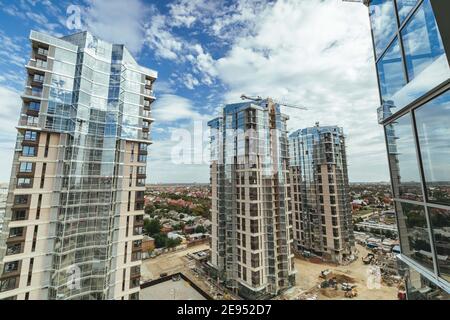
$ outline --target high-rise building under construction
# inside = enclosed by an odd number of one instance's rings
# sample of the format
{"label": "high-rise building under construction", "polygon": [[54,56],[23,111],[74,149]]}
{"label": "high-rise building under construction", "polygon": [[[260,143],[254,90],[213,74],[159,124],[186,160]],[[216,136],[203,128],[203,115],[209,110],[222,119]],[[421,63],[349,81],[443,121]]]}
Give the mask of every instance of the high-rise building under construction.
{"label": "high-rise building under construction", "polygon": [[287,116],[280,112],[280,106],[269,99],[225,105],[222,116],[208,122],[211,129],[211,176],[212,198],[212,225],[211,264],[228,287],[238,291],[244,298],[259,298],[270,297],[291,286],[295,279],[293,256],[291,252],[292,236],[292,218],[290,204],[290,189],[289,166],[286,124]]}
{"label": "high-rise building under construction", "polygon": [[343,129],[336,126],[321,126],[317,123],[314,127],[298,130],[289,136],[290,163],[291,167],[292,210],[294,225],[294,244],[300,252],[307,251],[319,256],[328,261],[342,263],[344,259],[351,258],[354,248],[354,241],[347,169],[345,142]]}

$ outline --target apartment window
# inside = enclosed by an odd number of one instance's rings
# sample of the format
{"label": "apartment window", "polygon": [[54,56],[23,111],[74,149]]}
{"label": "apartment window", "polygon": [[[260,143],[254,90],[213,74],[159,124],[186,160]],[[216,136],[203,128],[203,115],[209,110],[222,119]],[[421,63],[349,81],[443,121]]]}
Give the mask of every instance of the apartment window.
{"label": "apartment window", "polygon": [[393,0],[372,0],[370,4],[369,14],[371,23],[376,54],[378,58],[394,35],[397,28],[397,21],[395,12],[395,8]]}
{"label": "apartment window", "polygon": [[9,238],[18,237],[20,237],[24,235],[24,227],[13,227],[15,228],[10,228]]}
{"label": "apartment window", "polygon": [[23,156],[33,157],[36,156],[36,148],[33,146],[23,146],[22,153]]}
{"label": "apartment window", "polygon": [[18,271],[19,267],[20,261],[15,261],[11,262],[6,262],[4,266],[4,274],[10,273]]}
{"label": "apartment window", "polygon": [[423,206],[406,203],[401,203],[396,201],[396,206],[399,224],[399,228],[403,233],[405,240],[401,241],[402,253],[427,268],[433,270],[433,257],[431,253],[431,247],[429,235],[429,231],[427,224],[425,211]]}
{"label": "apartment window", "polygon": [[28,204],[29,195],[16,195],[14,198],[14,204],[17,205],[24,205]]}
{"label": "apartment window", "polygon": [[250,188],[249,191],[249,196],[250,200],[258,200],[258,197],[257,188]]}
{"label": "apartment window", "polygon": [[258,204],[254,203],[251,203],[250,206],[250,215],[251,217],[255,217],[258,216]]}
{"label": "apartment window", "polygon": [[411,114],[409,113],[400,117],[393,123],[386,126],[386,136],[388,143],[389,160],[390,164],[393,183],[394,195],[396,197],[412,200],[422,201],[423,197],[422,193],[419,170],[416,153],[412,125]]}
{"label": "apartment window", "polygon": [[136,186],[145,186],[145,180],[146,179],[140,178],[136,180]]}
{"label": "apartment window", "polygon": [[259,237],[251,237],[251,249],[254,250],[259,250]]}
{"label": "apartment window", "polygon": [[32,179],[30,178],[18,178],[17,181],[17,187],[20,188],[31,188],[32,186]]}
{"label": "apartment window", "polygon": [[21,162],[19,168],[19,172],[22,173],[31,173],[33,170],[33,166],[35,165],[31,162]]}
{"label": "apartment window", "polygon": [[[405,62],[406,62],[409,81],[413,80],[415,77],[430,66],[434,64],[435,61],[444,68],[448,68],[448,63],[445,58],[445,64],[436,61],[442,56],[445,56],[445,52],[439,30],[436,22],[434,18],[434,14],[429,0],[425,0],[422,4],[420,8],[416,11],[402,31],[402,37],[405,54]],[[437,72],[441,72],[441,70],[437,68]]]}
{"label": "apartment window", "polygon": [[33,81],[36,82],[40,82],[40,83],[44,82],[44,75],[38,74],[34,74],[33,77]]}
{"label": "apartment window", "polygon": [[27,130],[24,135],[24,140],[31,141],[36,141],[37,139],[37,132],[33,131]]}
{"label": "apartment window", "polygon": [[143,254],[139,251],[135,252],[133,252],[131,256],[131,261],[136,261],[141,260],[141,254]]}
{"label": "apartment window", "polygon": [[146,173],[146,166],[140,166],[138,167],[137,168],[137,174],[140,175],[145,175]]}
{"label": "apartment window", "polygon": [[48,55],[48,49],[47,49],[40,47],[39,47],[37,51],[38,54],[41,55],[45,56]]}
{"label": "apartment window", "polygon": [[147,155],[145,155],[139,154],[138,157],[138,162],[146,162],[147,160]]}
{"label": "apartment window", "polygon": [[383,101],[388,101],[406,84],[406,80],[404,76],[403,63],[399,43],[397,38],[377,64],[379,80],[380,84],[380,88]]}
{"label": "apartment window", "polygon": [[427,195],[430,202],[450,205],[450,190],[446,181],[450,181],[450,172],[448,169],[448,155],[450,151],[450,143],[448,139],[442,139],[450,135],[450,128],[448,124],[448,120],[450,116],[450,90],[441,95],[416,110],[415,115],[419,142],[424,172],[426,189]]}
{"label": "apartment window", "polygon": [[258,233],[259,231],[259,227],[258,220],[250,220],[250,229],[251,233]]}
{"label": "apartment window", "polygon": [[36,59],[36,67],[45,68],[47,67],[47,61],[45,60],[40,59]]}
{"label": "apartment window", "polygon": [[8,278],[1,280],[0,281],[0,292],[4,292],[6,291],[15,289],[18,285],[19,281],[19,278],[17,277],[11,277],[13,278]]}
{"label": "apartment window", "polygon": [[139,286],[140,285],[140,281],[139,278],[134,278],[136,279],[131,279],[130,282],[130,288],[134,288]]}
{"label": "apartment window", "polygon": [[21,221],[26,220],[27,216],[27,210],[23,209],[21,210],[13,210],[11,220],[14,221]]}
{"label": "apartment window", "polygon": [[40,111],[40,103],[36,102],[30,102],[28,105],[28,109],[34,111]]}
{"label": "apartment window", "polygon": [[140,143],[139,146],[139,150],[142,151],[147,151],[148,144],[142,143]]}
{"label": "apartment window", "polygon": [[259,253],[253,253],[251,256],[251,264],[252,268],[258,268],[260,266],[260,262],[259,260],[260,256]]}
{"label": "apartment window", "polygon": [[260,271],[252,271],[252,285],[255,286],[259,286],[260,284]]}
{"label": "apartment window", "polygon": [[6,255],[13,255],[22,253],[23,249],[22,243],[15,243],[13,244],[7,244]]}
{"label": "apartment window", "polygon": [[[432,208],[428,208],[429,211],[434,240],[436,252],[437,256],[448,257],[450,254],[450,236],[448,232],[450,229],[450,211],[444,209]],[[441,259],[437,259],[437,263],[440,276],[450,282],[450,271],[447,260]]]}

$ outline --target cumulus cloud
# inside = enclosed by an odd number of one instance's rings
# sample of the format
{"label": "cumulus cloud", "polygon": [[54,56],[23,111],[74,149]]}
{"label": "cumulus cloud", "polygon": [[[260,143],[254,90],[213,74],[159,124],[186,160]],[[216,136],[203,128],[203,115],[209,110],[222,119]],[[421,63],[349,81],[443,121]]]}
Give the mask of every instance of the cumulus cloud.
{"label": "cumulus cloud", "polygon": [[123,43],[132,53],[136,54],[140,52],[144,44],[144,38],[145,34],[144,23],[149,16],[149,8],[140,0],[131,0],[127,1],[117,0],[88,0],[88,4],[83,13],[83,22],[87,25],[87,29],[97,36],[107,41],[114,43]]}
{"label": "cumulus cloud", "polygon": [[378,103],[376,78],[372,56],[371,40],[366,7],[341,3],[340,1],[305,1],[281,0],[272,6],[269,6],[255,18],[253,34],[236,37],[228,53],[215,63],[218,76],[230,89],[225,95],[225,100],[229,102],[236,101],[241,93],[273,97],[307,106],[310,110],[301,112],[285,108],[285,112],[291,116],[287,127],[292,130],[312,126],[317,121],[324,125],[338,125],[343,127],[347,137],[348,158],[350,179],[354,181],[372,180],[388,180],[388,176],[382,128],[377,124],[376,107]]}
{"label": "cumulus cloud", "polygon": [[152,113],[156,121],[161,122],[172,122],[185,119],[199,120],[203,120],[208,119],[208,116],[200,114],[196,109],[191,100],[183,97],[171,94],[164,94],[159,96],[157,100],[154,104],[152,108]]}

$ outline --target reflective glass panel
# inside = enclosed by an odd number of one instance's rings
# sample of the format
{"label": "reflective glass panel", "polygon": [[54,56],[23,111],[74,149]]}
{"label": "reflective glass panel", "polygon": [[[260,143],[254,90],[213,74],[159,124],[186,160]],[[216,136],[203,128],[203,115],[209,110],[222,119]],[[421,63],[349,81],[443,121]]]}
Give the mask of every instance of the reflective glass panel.
{"label": "reflective glass panel", "polygon": [[399,45],[397,38],[391,45],[385,54],[377,64],[378,73],[382,98],[384,102],[389,101],[393,95],[399,91],[406,83],[404,72],[403,63]]}
{"label": "reflective glass panel", "polygon": [[394,191],[394,196],[405,199],[422,201],[423,198],[420,179],[419,168],[416,154],[410,114],[406,114],[390,124],[386,126],[386,135],[388,143],[388,152]]}
{"label": "reflective glass panel", "polygon": [[415,111],[416,122],[423,166],[425,178],[427,195],[430,202],[435,202],[445,204],[450,204],[450,128],[449,124],[450,114],[450,91],[447,92],[424,105]]}
{"label": "reflective glass panel", "polygon": [[402,31],[402,36],[409,79],[412,80],[434,62],[442,56],[445,56],[445,53],[441,38],[430,2],[426,0],[415,13]]}
{"label": "reflective glass panel", "polygon": [[449,210],[434,208],[428,208],[429,211],[433,235],[434,237],[434,243],[437,256],[437,262],[439,274],[448,281],[450,282],[450,216],[450,212]]}
{"label": "reflective glass panel", "polygon": [[379,57],[386,47],[389,42],[393,37],[396,31],[397,25],[394,4],[392,0],[373,0],[370,2],[370,6],[369,10],[372,29],[374,41],[376,56]]}
{"label": "reflective glass panel", "polygon": [[433,270],[433,257],[431,251],[430,239],[427,224],[425,211],[423,206],[405,203],[396,202],[398,221],[398,226],[400,235],[401,249],[402,254],[410,258],[431,270]]}
{"label": "reflective glass panel", "polygon": [[403,21],[414,7],[418,1],[419,0],[396,0],[397,2],[398,13],[400,21],[401,24]]}

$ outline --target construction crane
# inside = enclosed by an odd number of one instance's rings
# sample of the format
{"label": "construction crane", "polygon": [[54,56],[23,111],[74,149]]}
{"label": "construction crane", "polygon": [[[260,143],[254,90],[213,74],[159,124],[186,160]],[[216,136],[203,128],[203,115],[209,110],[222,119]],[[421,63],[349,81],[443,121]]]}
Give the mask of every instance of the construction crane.
{"label": "construction crane", "polygon": [[[272,99],[273,102],[279,105],[284,106],[289,108],[293,108],[303,110],[309,110],[305,107],[293,104],[286,103],[275,99]],[[262,101],[264,99],[260,96],[258,96],[254,97],[243,94],[241,96],[242,101],[243,100],[250,100],[258,102]]]}

